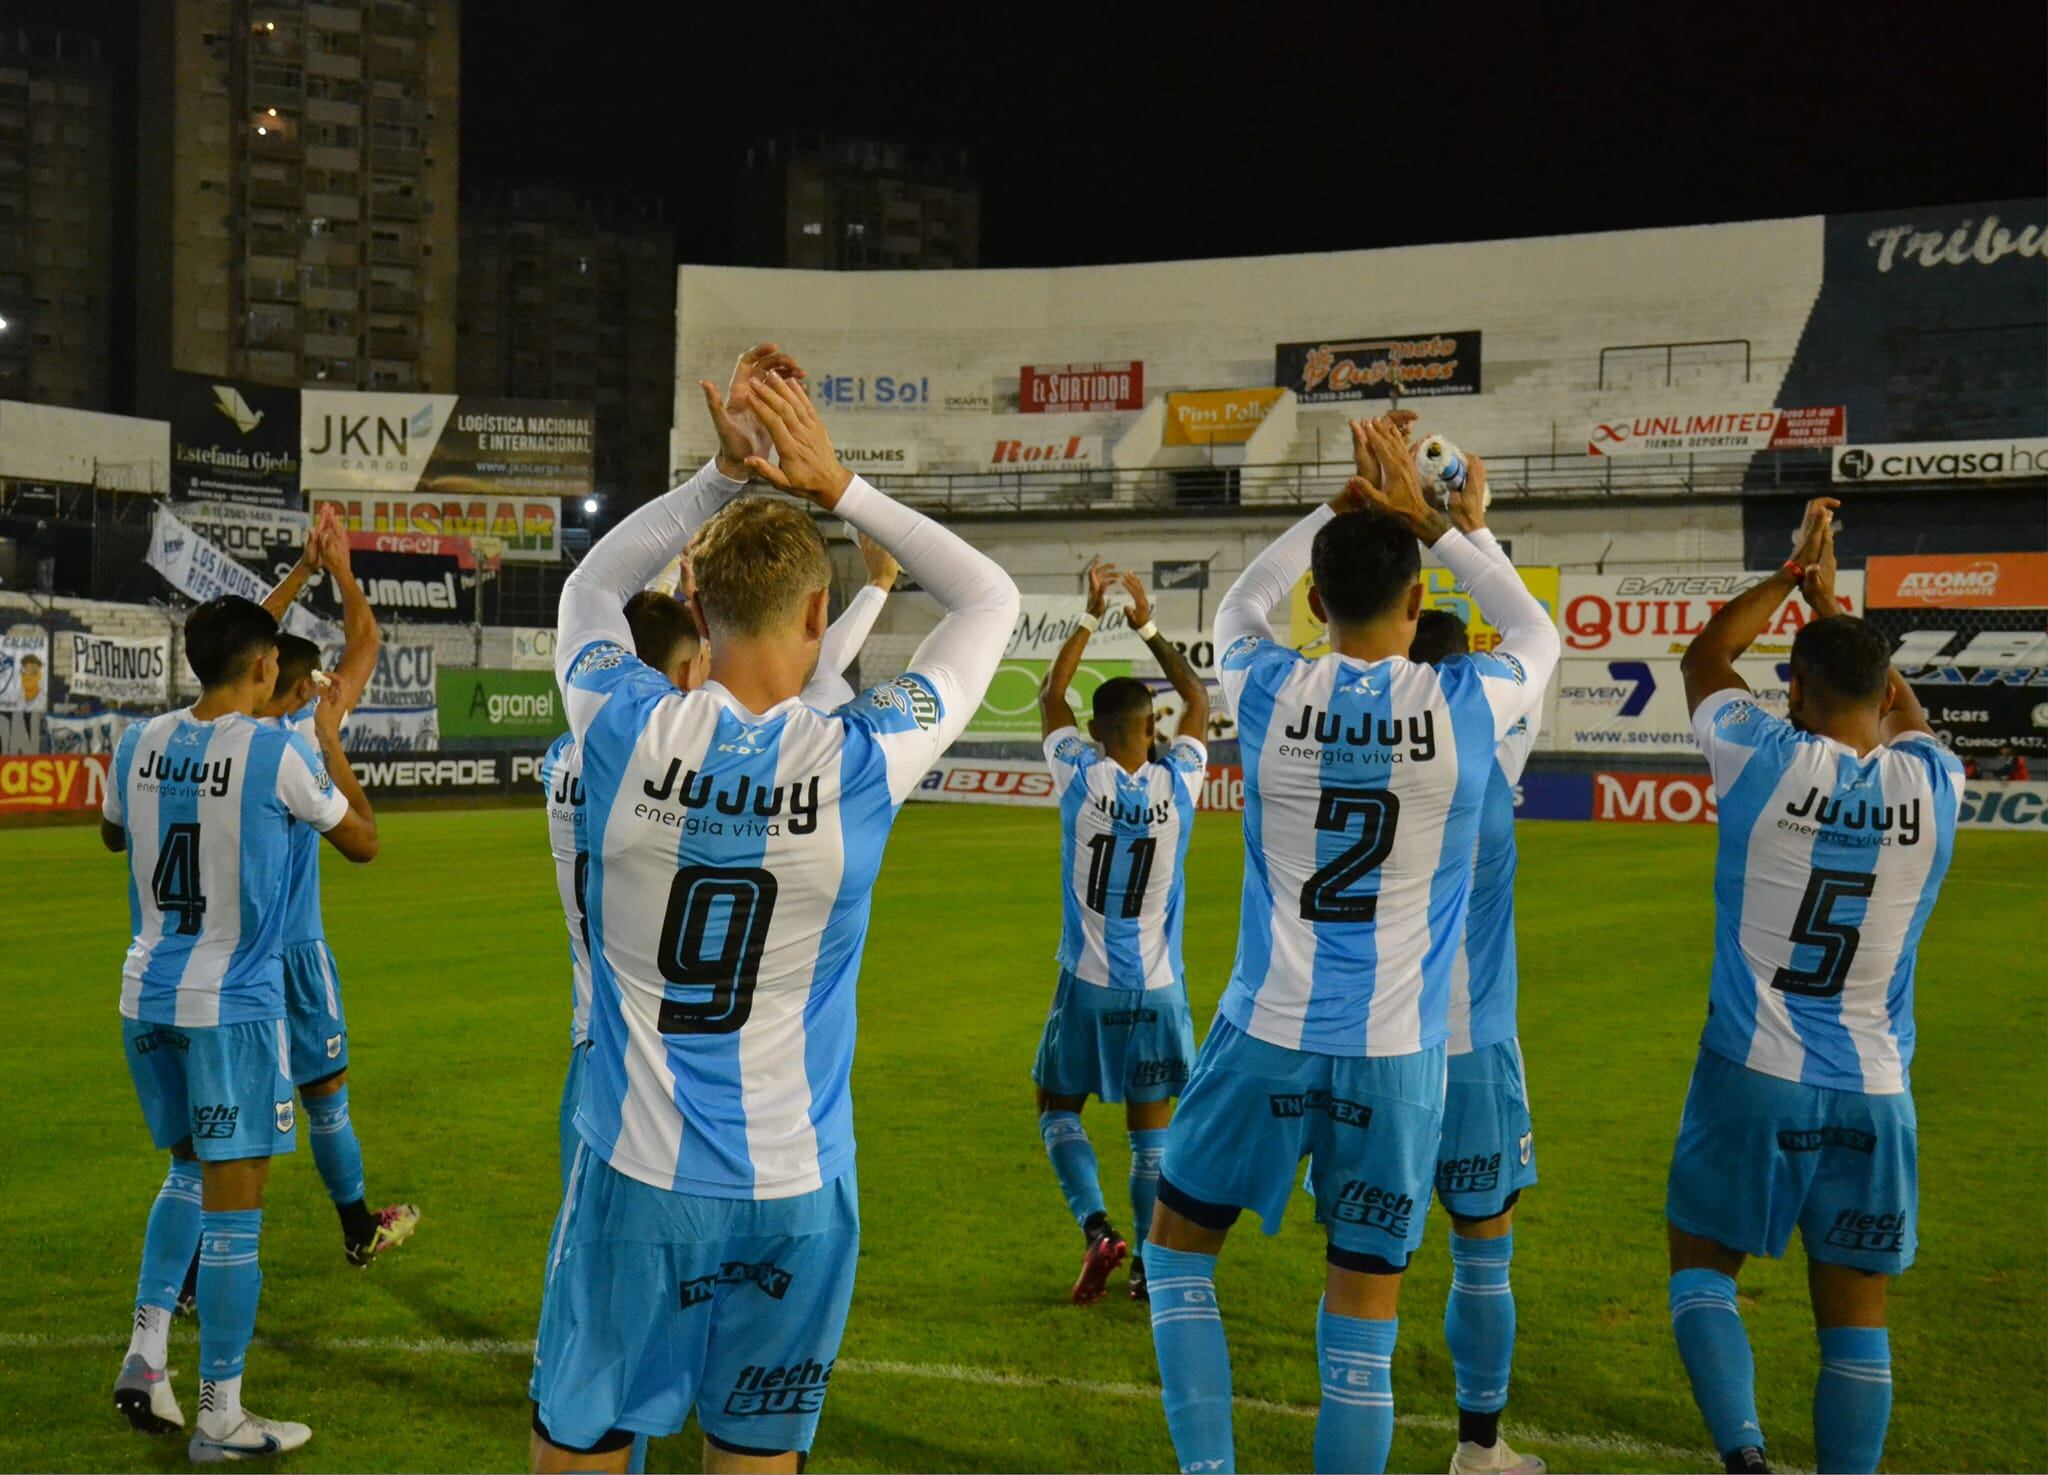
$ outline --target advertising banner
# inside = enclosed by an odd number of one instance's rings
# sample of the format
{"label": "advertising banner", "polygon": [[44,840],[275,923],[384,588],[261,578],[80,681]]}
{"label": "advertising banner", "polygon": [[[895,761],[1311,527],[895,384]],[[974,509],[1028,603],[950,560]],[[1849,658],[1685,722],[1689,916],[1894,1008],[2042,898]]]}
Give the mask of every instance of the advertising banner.
{"label": "advertising banner", "polygon": [[1276,346],[1275,384],[1293,390],[1302,404],[1388,398],[1396,381],[1404,398],[1449,395],[1469,395],[1481,392],[1481,333],[1477,330],[1281,344]]}
{"label": "advertising banner", "polygon": [[[1653,660],[1563,660],[1558,668],[1556,713],[1548,722],[1548,747],[1568,752],[1697,753],[1680,666],[1676,657]],[[1762,707],[1781,716],[1786,710],[1789,669],[1784,663],[1744,661],[1737,668]]]}
{"label": "advertising banner", "polygon": [[[986,804],[1051,808],[1055,802],[1051,775],[1042,761],[962,758],[950,754],[940,759],[912,792],[910,798],[931,802]],[[1203,811],[1242,812],[1244,801],[1244,784],[1241,769],[1234,765],[1210,765],[1196,806]]]}
{"label": "advertising banner", "polygon": [[104,756],[66,755],[0,756],[0,816],[98,809],[106,793],[108,761]]}
{"label": "advertising banner", "polygon": [[[1005,656],[1015,659],[1036,659],[1049,663],[1077,628],[1085,606],[1079,597],[1068,595],[1021,594],[1019,616],[1006,647]],[[1128,606],[1114,603],[1103,615],[1085,650],[1088,659],[1113,658],[1131,661],[1150,660],[1149,649],[1130,624]],[[1197,672],[1207,674],[1214,670],[1213,644],[1204,633],[1185,641],[1169,631],[1167,637]]]}
{"label": "advertising banner", "polygon": [[372,708],[358,706],[344,721],[341,730],[341,742],[345,753],[428,753],[438,751],[439,739],[436,709]]}
{"label": "advertising banner", "polygon": [[1166,420],[1161,441],[1164,446],[1187,446],[1209,444],[1239,444],[1249,440],[1284,391],[1277,388],[1247,388],[1180,392],[1166,395]]}
{"label": "advertising banner", "polygon": [[171,445],[170,495],[176,501],[219,501],[296,509],[300,504],[300,391],[185,373],[172,374],[170,418]]}
{"label": "advertising banner", "polygon": [[1866,563],[1869,602],[1872,607],[1911,608],[2048,609],[2048,553],[2009,553],[2005,554],[1877,556]]}
{"label": "advertising banner", "polygon": [[70,647],[70,669],[65,684],[72,697],[93,697],[117,704],[135,706],[162,706],[168,699],[170,635],[131,637],[68,631],[58,637]]}
{"label": "advertising banner", "polygon": [[[998,666],[980,708],[964,730],[968,738],[1039,739],[1041,726],[1037,695],[1051,667],[1048,659],[1007,658]],[[1096,658],[1090,650],[1077,670],[1068,695],[1069,704],[1083,728],[1092,712],[1092,698],[1096,688],[1111,678],[1133,674],[1130,660]]]}
{"label": "advertising banner", "polygon": [[365,534],[402,540],[392,546],[396,552],[426,551],[410,545],[412,539],[435,539],[434,550],[445,555],[450,551],[440,545],[452,541],[486,540],[485,551],[515,562],[555,562],[559,555],[560,502],[556,497],[509,495],[384,496],[352,492],[335,493],[317,488],[312,494],[315,513],[328,504],[336,506],[351,537],[351,547],[360,547]]}
{"label": "advertising banner", "polygon": [[269,580],[279,579],[300,559],[312,521],[307,513],[280,507],[222,502],[192,502],[178,506],[176,515],[191,531]]}
{"label": "advertising banner", "polygon": [[[180,592],[200,603],[229,593],[261,602],[274,582],[243,565],[189,527],[167,507],[160,507],[155,513],[146,561]],[[299,605],[286,611],[284,629],[318,642],[338,639],[337,631]]]}
{"label": "advertising banner", "polygon": [[1717,802],[1709,776],[1704,772],[1693,774],[1618,773],[1602,772],[1595,774],[1593,817],[1597,821],[1695,823],[1717,823]]}
{"label": "advertising banner", "polygon": [[[1681,656],[1712,615],[1737,595],[1769,575],[1758,571],[1709,573],[1655,570],[1641,573],[1593,575],[1573,573],[1561,578],[1561,627],[1565,657],[1590,656],[1648,659]],[[1812,616],[1802,599],[1790,599],[1748,653],[1754,658],[1789,656],[1791,641]],[[1865,574],[1843,570],[1837,577],[1837,594],[1846,612],[1862,614],[1865,596]]]}
{"label": "advertising banner", "polygon": [[986,469],[997,472],[1038,472],[1094,469],[1108,466],[1102,436],[1044,436],[1042,422],[1013,423],[1022,417],[990,417],[995,430]]}
{"label": "advertising banner", "polygon": [[1089,363],[1021,367],[1019,379],[1019,412],[1038,413],[1135,411],[1145,408],[1142,361],[1121,363]]}
{"label": "advertising banner", "polygon": [[[431,751],[438,745],[438,693],[435,645],[424,642],[388,643],[380,648],[376,667],[359,703],[342,726],[343,747],[346,752]],[[330,670],[341,659],[341,647],[323,651],[323,661]]]}
{"label": "advertising banner", "polygon": [[545,744],[537,744],[529,751],[509,751],[502,749],[439,752],[432,757],[372,756],[351,764],[356,776],[374,802],[393,798],[479,797],[539,797],[538,781]]}
{"label": "advertising banner", "polygon": [[2020,830],[2048,835],[2048,782],[1999,782],[1973,781],[1967,784],[1958,822],[1965,828]]}
{"label": "advertising banner", "polygon": [[834,450],[847,468],[862,476],[916,473],[920,467],[919,446],[907,439],[882,439],[855,433],[848,436],[846,444],[834,439]]}
{"label": "advertising banner", "polygon": [[1596,422],[1589,434],[1587,452],[1593,456],[1824,448],[1842,445],[1846,437],[1846,410],[1838,406],[1794,409],[1732,408],[1621,417]]}
{"label": "advertising banner", "polygon": [[443,738],[553,738],[568,726],[553,672],[442,668],[437,675],[439,731]]}
{"label": "advertising banner", "polygon": [[515,669],[553,671],[556,648],[556,630],[552,627],[518,627],[513,630],[512,664]]}
{"label": "advertising banner", "polygon": [[51,671],[48,633],[39,626],[20,625],[0,632],[0,711],[30,713],[47,712]]}
{"label": "advertising banner", "polygon": [[977,388],[947,377],[913,373],[829,373],[811,375],[804,381],[812,397],[820,406],[840,410],[922,411],[937,410],[988,414],[993,399],[985,387]]}
{"label": "advertising banner", "polygon": [[1832,477],[1837,482],[1882,482],[1936,480],[1983,480],[2048,475],[2048,436],[1974,441],[1901,443],[1843,446],[1833,450]]}
{"label": "advertising banner", "polygon": [[[1424,608],[1447,610],[1466,622],[1470,647],[1476,651],[1489,651],[1500,643],[1500,632],[1483,618],[1469,593],[1445,567],[1423,567]],[[1324,628],[1314,615],[1308,600],[1310,577],[1304,573],[1292,592],[1290,638],[1295,647],[1314,659],[1329,651]],[[1525,587],[1556,619],[1562,585],[1558,568],[1550,566],[1516,567]]]}

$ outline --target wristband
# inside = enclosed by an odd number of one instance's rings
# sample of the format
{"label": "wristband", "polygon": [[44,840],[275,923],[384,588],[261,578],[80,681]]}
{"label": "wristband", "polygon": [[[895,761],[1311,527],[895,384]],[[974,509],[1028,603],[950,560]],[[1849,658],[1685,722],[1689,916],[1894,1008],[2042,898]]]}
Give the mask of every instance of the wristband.
{"label": "wristband", "polygon": [[1156,623],[1148,619],[1146,623],[1135,632],[1141,640],[1149,642],[1158,634]]}
{"label": "wristband", "polygon": [[1806,568],[1795,559],[1788,558],[1782,566],[1780,572],[1790,576],[1796,584],[1802,584],[1806,573]]}
{"label": "wristband", "polygon": [[1077,622],[1078,626],[1091,632],[1097,631],[1099,623],[1099,617],[1092,613],[1084,610]]}

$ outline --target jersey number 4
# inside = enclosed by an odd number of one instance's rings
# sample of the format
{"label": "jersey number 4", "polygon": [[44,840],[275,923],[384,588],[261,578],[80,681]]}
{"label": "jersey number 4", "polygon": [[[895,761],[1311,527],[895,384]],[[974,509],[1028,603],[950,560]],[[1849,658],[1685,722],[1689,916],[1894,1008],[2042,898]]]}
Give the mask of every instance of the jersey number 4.
{"label": "jersey number 4", "polygon": [[197,822],[172,823],[165,831],[151,882],[153,901],[160,912],[175,920],[175,933],[191,936],[200,933],[207,902],[200,888],[200,826]]}
{"label": "jersey number 4", "polygon": [[[1120,902],[1120,916],[1126,920],[1140,915],[1157,845],[1156,838],[1133,838],[1129,843],[1130,868]],[[1101,834],[1089,839],[1090,863],[1084,898],[1087,907],[1101,915],[1108,915],[1110,878],[1117,838],[1111,834]]]}
{"label": "jersey number 4", "polygon": [[1805,944],[1819,949],[1819,959],[1814,969],[1800,970],[1788,966],[1777,968],[1771,986],[1786,993],[1826,999],[1840,994],[1860,944],[1860,931],[1855,925],[1832,919],[1831,913],[1838,900],[1867,899],[1873,894],[1876,880],[1874,873],[1813,869],[1789,936],[1794,946]]}
{"label": "jersey number 4", "polygon": [[709,999],[692,1002],[664,999],[657,1024],[663,1034],[720,1034],[738,1031],[750,1016],[761,958],[776,901],[777,883],[773,874],[762,868],[693,866],[680,869],[674,878],[661,932],[659,962],[664,979],[679,986],[710,989]]}
{"label": "jersey number 4", "polygon": [[1303,886],[1300,897],[1300,917],[1310,922],[1369,923],[1376,919],[1377,894],[1346,894],[1349,890],[1387,861],[1393,850],[1400,809],[1398,796],[1386,790],[1332,788],[1321,791],[1314,829],[1348,836],[1354,818],[1362,821],[1358,838],[1316,871]]}

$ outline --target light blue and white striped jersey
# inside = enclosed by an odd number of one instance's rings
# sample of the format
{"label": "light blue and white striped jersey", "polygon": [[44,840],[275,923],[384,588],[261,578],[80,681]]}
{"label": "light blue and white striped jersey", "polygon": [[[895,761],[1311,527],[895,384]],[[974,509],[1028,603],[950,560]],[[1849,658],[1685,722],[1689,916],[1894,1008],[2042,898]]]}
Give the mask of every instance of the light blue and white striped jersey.
{"label": "light blue and white striped jersey", "polygon": [[1206,749],[1194,736],[1177,736],[1160,759],[1129,773],[1068,725],[1045,737],[1044,750],[1062,815],[1063,919],[1058,959],[1062,967],[1086,983],[1140,991],[1184,983],[1181,942],[1184,905],[1184,865],[1207,761]]}
{"label": "light blue and white striped jersey", "polygon": [[1829,1089],[1888,1095],[1907,1090],[1915,1036],[1912,996],[1918,945],[1952,855],[1964,781],[1961,762],[1928,734],[1905,737],[1859,758],[1845,743],[1802,731],[1754,703],[1747,691],[1730,689],[1708,697],[1693,713],[1694,733],[1708,760],[1719,802],[1715,953],[1703,1047],[1758,1072]]}
{"label": "light blue and white striped jersey", "polygon": [[325,834],[348,812],[316,753],[297,734],[241,714],[203,721],[184,708],[129,727],[116,747],[102,817],[126,830],[132,939],[124,967],[121,1013],[142,1022],[198,1027],[283,1018],[282,958],[295,820]]}
{"label": "light blue and white striped jersey", "polygon": [[583,900],[588,860],[587,825],[579,752],[573,733],[565,732],[553,742],[543,757],[540,774],[546,808],[550,846],[555,865],[558,893],[568,932],[572,975],[572,1048],[587,1040],[591,992],[588,929]]}
{"label": "light blue and white striped jersey", "polygon": [[[308,826],[294,825],[291,832],[283,942],[286,947],[305,942],[325,940],[320,892],[320,836]],[[271,724],[298,734],[316,755],[319,751],[319,742],[313,721],[317,700],[284,717],[268,719]]]}
{"label": "light blue and white striped jersey", "polygon": [[762,715],[747,712],[717,684],[684,694],[618,643],[591,643],[571,663],[564,685],[581,754],[589,855],[585,892],[591,959],[590,1053],[577,1125],[586,1142],[620,1172],[660,1187],[715,1196],[768,1199],[807,1193],[847,1172],[854,1155],[850,1090],[857,976],[874,881],[896,812],[939,752],[942,703],[932,683],[914,673],[873,689],[842,710],[826,715],[792,697]]}
{"label": "light blue and white striped jersey", "polygon": [[1513,1039],[1517,1034],[1518,969],[1514,925],[1514,890],[1518,865],[1513,796],[1536,736],[1537,714],[1532,711],[1499,743],[1479,813],[1471,892],[1465,935],[1453,963],[1448,1018],[1448,1054],[1465,1054]]}

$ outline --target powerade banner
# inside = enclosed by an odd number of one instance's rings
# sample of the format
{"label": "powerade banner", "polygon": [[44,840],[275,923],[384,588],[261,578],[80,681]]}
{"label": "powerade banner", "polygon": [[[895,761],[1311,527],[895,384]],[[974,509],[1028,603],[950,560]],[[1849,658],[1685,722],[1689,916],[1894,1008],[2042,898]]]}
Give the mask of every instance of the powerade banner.
{"label": "powerade banner", "polygon": [[[1559,619],[1565,660],[1578,656],[1618,657],[1645,660],[1681,656],[1712,615],[1739,594],[1770,575],[1759,571],[1702,573],[1694,570],[1656,569],[1636,573],[1596,575],[1569,574],[1562,577]],[[1750,650],[1751,657],[1788,657],[1792,640],[1812,617],[1803,600],[1789,599]],[[1863,614],[1864,574],[1846,570],[1837,575],[1837,594],[1846,612]]]}
{"label": "powerade banner", "polygon": [[554,738],[568,725],[553,672],[482,669],[443,669],[437,675],[439,730],[442,738]]}
{"label": "powerade banner", "polygon": [[1478,329],[1384,337],[1358,337],[1276,345],[1274,384],[1294,391],[1301,404],[1389,398],[1396,382],[1404,398],[1481,393],[1481,334]]}
{"label": "powerade banner", "polygon": [[71,697],[91,697],[121,705],[162,706],[168,699],[170,640],[168,634],[138,637],[117,636],[69,630],[58,637],[70,650],[66,688]]}
{"label": "powerade banner", "polygon": [[374,756],[350,763],[354,773],[374,803],[390,799],[481,798],[538,798],[540,769],[546,745],[536,743],[527,751],[508,751],[504,749],[442,751],[431,757]]}
{"label": "powerade banner", "polygon": [[170,492],[173,500],[238,502],[283,508],[300,506],[300,391],[186,373],[174,373],[170,393]]}

